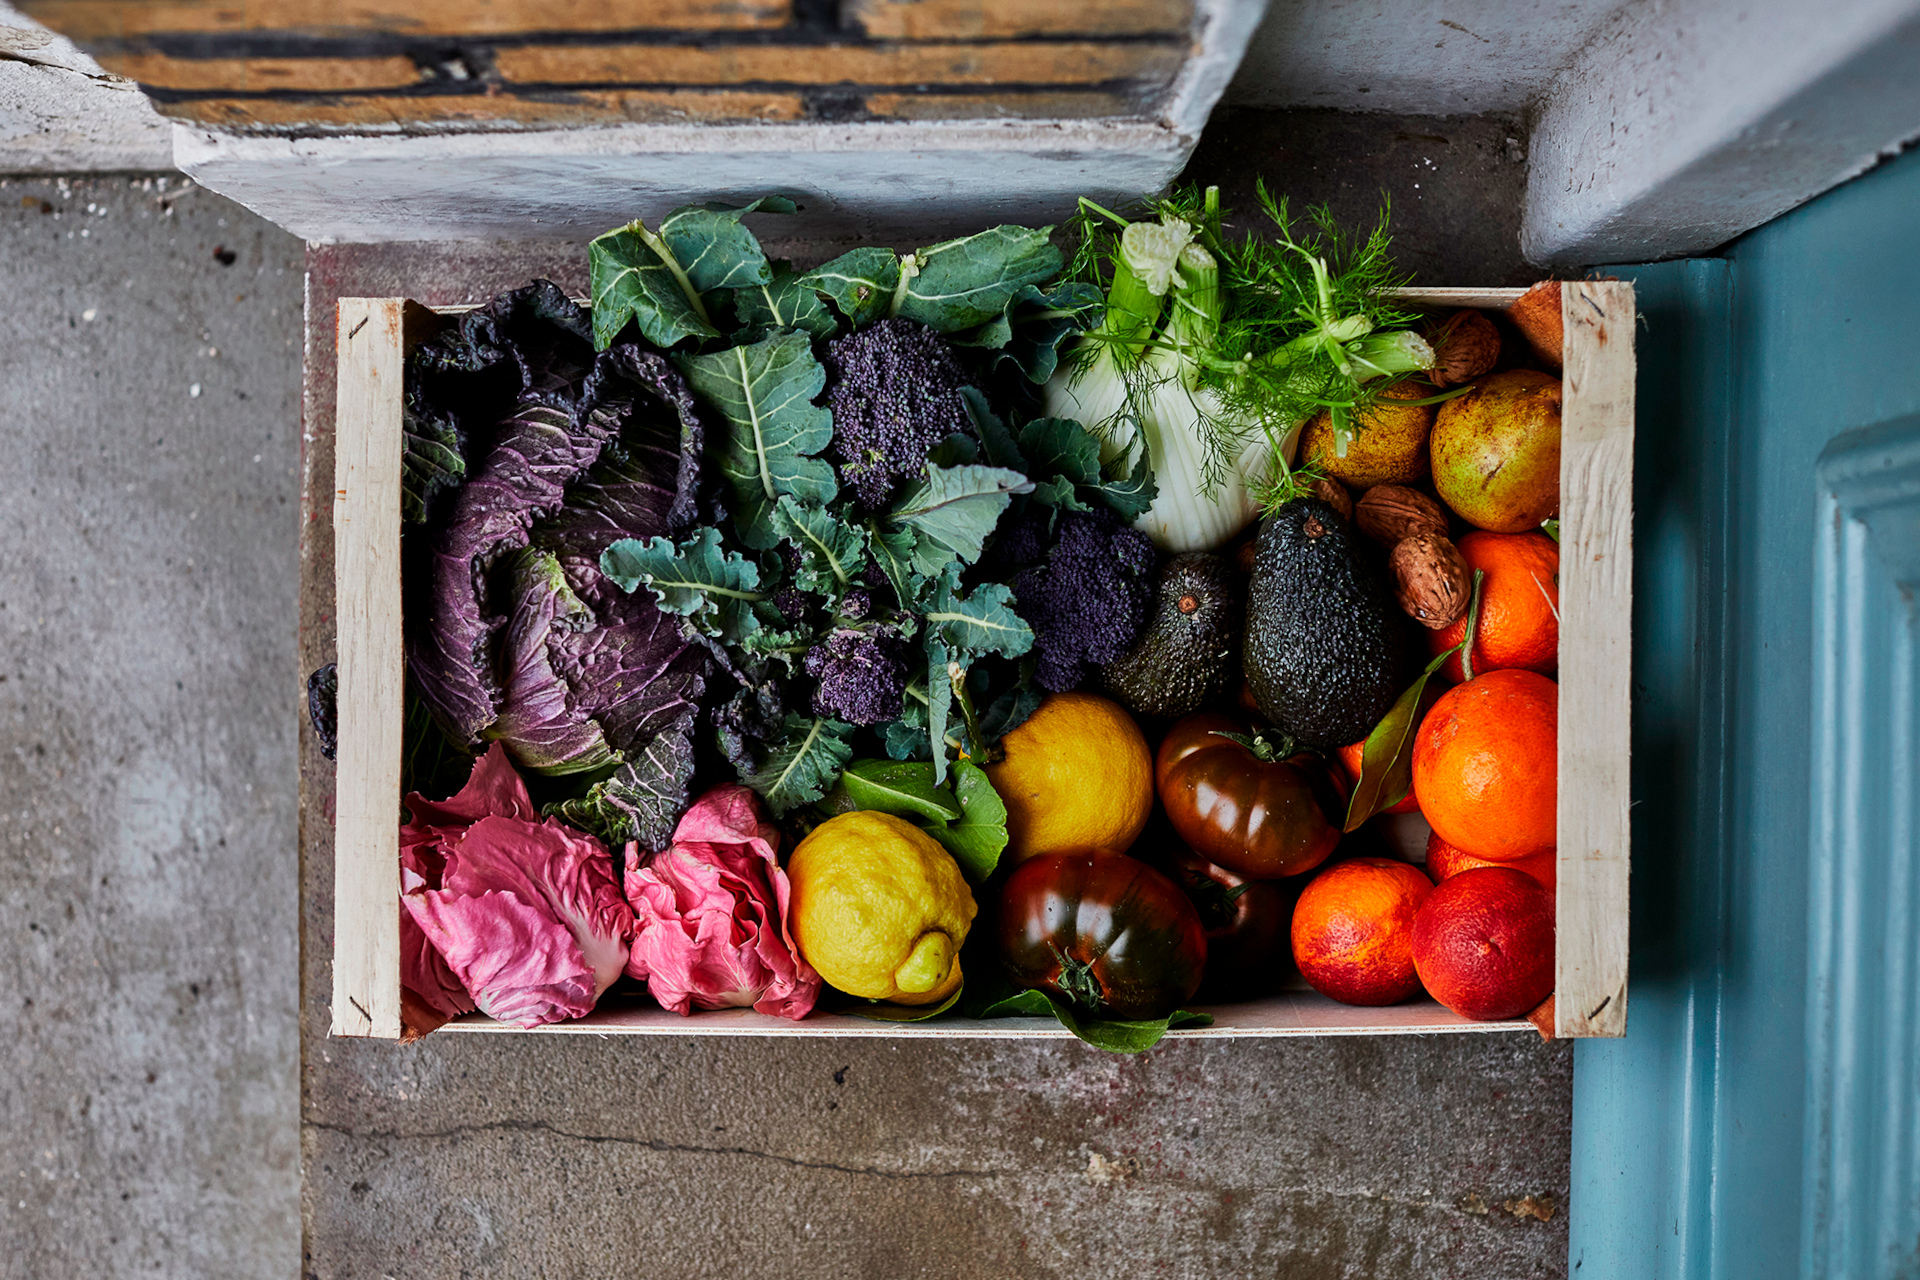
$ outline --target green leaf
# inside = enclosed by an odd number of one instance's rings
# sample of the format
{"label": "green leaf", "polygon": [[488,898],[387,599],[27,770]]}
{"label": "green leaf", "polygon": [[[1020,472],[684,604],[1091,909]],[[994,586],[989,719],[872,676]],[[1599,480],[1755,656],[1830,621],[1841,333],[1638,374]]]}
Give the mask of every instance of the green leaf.
{"label": "green leaf", "polygon": [[1149,459],[1143,451],[1131,473],[1126,477],[1104,479],[1096,493],[1097,497],[1129,524],[1147,512],[1158,494]]}
{"label": "green leaf", "polygon": [[1139,1053],[1157,1044],[1171,1029],[1212,1025],[1212,1015],[1182,1010],[1156,1020],[1106,1020],[1080,1014],[1065,1002],[1039,990],[1023,990],[991,1004],[978,1015],[983,1018],[1013,1016],[1053,1016],[1079,1039],[1097,1048],[1113,1053]]}
{"label": "green leaf", "polygon": [[929,762],[906,762],[890,760],[861,760],[848,765],[842,772],[838,786],[858,809],[879,811],[903,817],[923,818],[940,824],[963,817],[963,809],[953,793],[933,780],[934,766]]}
{"label": "green leaf", "polygon": [[598,236],[589,246],[591,309],[595,347],[600,350],[608,348],[631,317],[647,341],[666,349],[688,337],[720,337],[696,294],[692,295],[673,264],[663,254],[665,245],[638,221]]}
{"label": "green leaf", "polygon": [[1556,518],[1550,518],[1542,522],[1541,530],[1556,543],[1560,543],[1560,521]]}
{"label": "green leaf", "polygon": [[[1032,492],[1033,485],[1022,474],[1001,468],[984,466],[937,467],[929,465],[926,478],[909,491],[887,518],[894,524],[913,528],[924,539],[929,539],[961,561],[969,564],[979,558],[986,540],[1014,495]],[[924,556],[919,558],[917,567],[928,563]]]}
{"label": "green leaf", "polygon": [[1011,588],[999,583],[982,584],[969,594],[962,594],[957,587],[957,575],[950,571],[938,581],[933,599],[924,615],[930,634],[937,635],[946,646],[967,654],[997,653],[1015,658],[1031,649],[1034,638],[1031,628],[1013,609]]}
{"label": "green leaf", "polygon": [[643,543],[636,539],[620,539],[611,544],[600,558],[601,573],[628,593],[644,584],[650,589],[663,611],[685,617],[696,630],[729,643],[739,643],[762,625],[750,606],[768,597],[758,589],[761,575],[755,563],[736,552],[722,550],[719,530],[706,525],[678,546],[660,536]]}
{"label": "green leaf", "polygon": [[822,508],[834,498],[837,488],[831,464],[813,456],[828,445],[833,431],[829,412],[810,403],[824,387],[825,371],[813,355],[807,334],[795,331],[707,355],[680,357],[677,362],[696,392],[724,415],[731,429],[720,453],[720,467],[736,496],[735,529],[742,542],[758,550],[773,547],[780,536],[770,517],[771,509],[783,494]]}
{"label": "green leaf", "polygon": [[1017,444],[1013,434],[999,417],[993,413],[986,395],[974,388],[962,388],[961,394],[969,417],[981,442],[984,454],[989,464],[1023,474],[1027,472],[1027,463]]}
{"label": "green leaf", "polygon": [[614,849],[632,839],[651,852],[666,848],[688,801],[688,784],[694,772],[694,750],[688,731],[688,727],[673,728],[659,733],[641,750],[634,753],[608,777],[594,784],[585,796],[549,805],[543,812],[595,835]]}
{"label": "green leaf", "polygon": [[768,330],[795,329],[804,331],[817,338],[831,337],[839,330],[839,322],[817,291],[805,283],[805,277],[783,262],[774,264],[770,282],[736,289],[733,294],[734,313],[743,330],[757,338],[766,336]]}
{"label": "green leaf", "polygon": [[1343,830],[1350,833],[1374,816],[1403,801],[1411,790],[1413,741],[1421,716],[1421,702],[1428,680],[1459,648],[1458,644],[1435,657],[1420,676],[1408,687],[1367,737],[1363,751],[1361,775],[1355,786]]}
{"label": "green leaf", "polygon": [[864,571],[866,563],[864,529],[844,523],[831,510],[802,504],[790,495],[781,497],[773,512],[775,526],[799,552],[799,563],[792,580],[801,590],[837,597],[844,593],[852,578]]}
{"label": "green leaf", "polygon": [[1023,286],[1047,280],[1058,273],[1062,264],[1061,252],[1048,242],[1052,227],[1037,229],[1002,225],[959,239],[946,241],[918,251],[901,264],[902,278],[892,299],[891,314],[924,323],[943,333],[975,328],[1001,315]]}
{"label": "green leaf", "polygon": [[789,713],[783,720],[781,742],[768,753],[758,769],[742,776],[742,781],[762,797],[777,818],[791,810],[820,800],[853,752],[847,740],[853,727],[830,718],[801,716]]}
{"label": "green leaf", "polygon": [[717,289],[766,284],[772,280],[772,269],[753,233],[740,222],[743,215],[753,212],[793,213],[797,208],[792,201],[783,197],[764,197],[739,208],[715,202],[681,207],[670,212],[659,226],[659,235],[682,268],[695,290],[703,295]]}
{"label": "green leaf", "polygon": [[1008,841],[1006,808],[984,771],[970,760],[959,760],[952,767],[954,793],[962,812],[944,826],[929,826],[925,829],[951,853],[970,884],[982,884],[991,876]]}
{"label": "green leaf", "polygon": [[878,247],[865,247],[852,250],[807,273],[801,280],[805,287],[826,294],[854,327],[860,327],[884,315],[898,286],[900,271],[900,260],[892,250]]}
{"label": "green leaf", "polygon": [[1048,293],[1031,284],[1017,291],[1002,314],[969,333],[953,337],[954,343],[997,350],[999,359],[1013,361],[1030,382],[1044,385],[1059,367],[1059,349],[1067,339],[1090,328],[1099,321],[1105,309],[1105,297],[1097,286],[1085,281],[1067,281]]}
{"label": "green leaf", "polygon": [[884,726],[883,737],[886,750],[890,758],[900,761],[914,760],[931,755],[929,735],[924,723],[925,708],[909,698],[907,708],[921,713],[910,718],[904,715],[901,719],[889,722]]}
{"label": "green leaf", "polygon": [[910,529],[882,528],[876,524],[869,523],[869,551],[888,579],[903,609],[912,609],[925,589],[925,579],[911,567],[917,540]]}
{"label": "green leaf", "polygon": [[958,1003],[964,991],[964,977],[962,984],[945,1000],[934,1006],[912,1006],[883,1002],[875,1002],[855,1005],[844,1010],[851,1015],[884,1022],[906,1023],[928,1021],[948,1011]]}
{"label": "green leaf", "polygon": [[1076,484],[1097,485],[1101,482],[1099,441],[1076,420],[1058,418],[1040,418],[1026,424],[1020,431],[1020,446],[1029,461],[1028,476],[1060,476]]}
{"label": "green leaf", "polygon": [[946,730],[952,703],[952,685],[950,669],[952,655],[931,628],[925,638],[925,650],[928,662],[927,719],[935,783],[945,783],[948,772]]}

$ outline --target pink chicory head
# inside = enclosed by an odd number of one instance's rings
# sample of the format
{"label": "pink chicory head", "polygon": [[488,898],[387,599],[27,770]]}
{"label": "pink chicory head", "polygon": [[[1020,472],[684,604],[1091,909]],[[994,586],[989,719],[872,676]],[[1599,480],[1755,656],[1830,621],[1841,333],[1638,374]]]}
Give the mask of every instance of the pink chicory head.
{"label": "pink chicory head", "polygon": [[645,981],[658,1003],[685,1016],[693,1008],[745,1007],[798,1020],[810,1013],[820,993],[821,979],[799,956],[788,927],[789,880],[777,861],[778,831],[763,818],[756,796],[746,787],[728,784],[706,793],[682,817],[670,848],[647,859],[633,843],[626,848],[625,885],[638,924],[626,972]]}
{"label": "pink chicory head", "polygon": [[[401,828],[402,901],[430,947],[478,1008],[497,1020],[525,1028],[586,1014],[626,966],[635,920],[614,877],[610,854],[600,842],[553,819],[541,820],[499,743],[495,743],[476,764],[467,785],[452,799],[436,803],[412,794],[406,800],[414,819]],[[424,990],[407,983],[426,1005],[439,1011],[447,1002],[444,979],[423,956],[408,963],[403,930],[403,958]]]}

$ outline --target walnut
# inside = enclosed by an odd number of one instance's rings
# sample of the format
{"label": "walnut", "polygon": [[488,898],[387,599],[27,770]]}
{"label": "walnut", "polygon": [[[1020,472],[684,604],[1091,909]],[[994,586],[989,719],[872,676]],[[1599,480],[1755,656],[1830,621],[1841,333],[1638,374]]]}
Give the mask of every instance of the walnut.
{"label": "walnut", "polygon": [[1490,320],[1479,311],[1470,309],[1455,312],[1433,330],[1429,338],[1436,354],[1436,364],[1427,376],[1435,386],[1443,388],[1465,384],[1491,371],[1498,362],[1501,352],[1501,339],[1498,331]]}
{"label": "walnut", "polygon": [[1444,537],[1450,531],[1446,514],[1434,500],[1415,490],[1398,485],[1377,485],[1363,493],[1355,510],[1355,522],[1363,534],[1381,546],[1392,548],[1413,533],[1428,532]]}
{"label": "walnut", "polygon": [[1329,477],[1319,477],[1307,488],[1311,495],[1333,507],[1349,522],[1353,520],[1355,512],[1353,500],[1347,490],[1340,482]]}
{"label": "walnut", "polygon": [[1396,582],[1396,596],[1403,610],[1428,629],[1442,630],[1464,615],[1470,601],[1471,575],[1462,557],[1448,537],[1422,531],[1405,538],[1394,547],[1389,563]]}

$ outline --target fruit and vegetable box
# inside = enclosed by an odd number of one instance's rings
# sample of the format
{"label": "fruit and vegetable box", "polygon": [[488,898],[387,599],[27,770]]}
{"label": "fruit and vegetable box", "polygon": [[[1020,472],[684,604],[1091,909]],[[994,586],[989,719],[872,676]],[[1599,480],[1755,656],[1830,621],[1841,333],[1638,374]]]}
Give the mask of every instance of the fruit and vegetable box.
{"label": "fruit and vegetable box", "polygon": [[756,233],[794,209],[784,198],[689,206],[593,240],[586,300],[539,279],[471,307],[432,310],[399,297],[339,300],[335,531],[338,658],[308,680],[312,728],[337,763],[333,1033],[407,1039],[443,1031],[1065,1037],[1130,1052],[1171,1037],[1510,1031],[1609,1037],[1625,1032],[1634,311],[1630,285],[1604,279],[1504,289],[1420,288],[1394,269],[1386,219],[1357,229],[1268,195],[1235,217],[1211,190],[1175,190],[1117,212],[1086,201],[1064,227],[998,226],[908,251],[864,245],[817,264],[769,260]]}

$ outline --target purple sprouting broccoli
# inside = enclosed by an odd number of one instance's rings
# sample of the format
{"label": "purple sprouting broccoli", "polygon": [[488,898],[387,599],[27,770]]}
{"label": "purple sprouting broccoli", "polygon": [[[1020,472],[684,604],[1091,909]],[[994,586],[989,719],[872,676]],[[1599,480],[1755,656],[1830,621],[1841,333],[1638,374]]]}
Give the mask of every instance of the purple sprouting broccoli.
{"label": "purple sprouting broccoli", "polygon": [[1089,667],[1112,662],[1129,650],[1147,624],[1153,600],[1156,557],[1151,540],[1140,531],[1124,526],[1117,515],[1101,507],[1086,513],[1062,512],[1054,540],[1043,561],[1024,569],[1011,580],[1018,611],[1035,632],[1036,681],[1048,691],[1063,692],[1081,685]]}
{"label": "purple sprouting broccoli", "polygon": [[971,382],[949,346],[934,329],[917,322],[895,318],[883,320],[827,344],[824,363],[829,375],[828,405],[833,419],[832,454],[838,460],[841,483],[853,489],[863,510],[883,511],[902,481],[920,476],[932,449],[950,435],[971,430],[961,390]]}
{"label": "purple sprouting broccoli", "polygon": [[813,698],[814,712],[853,724],[871,726],[898,719],[902,713],[904,692],[908,682],[907,645],[891,627],[882,625],[836,627],[808,650],[803,660],[805,670],[818,681]]}

